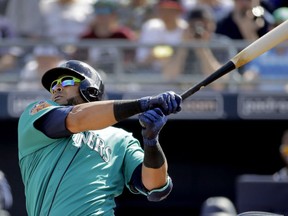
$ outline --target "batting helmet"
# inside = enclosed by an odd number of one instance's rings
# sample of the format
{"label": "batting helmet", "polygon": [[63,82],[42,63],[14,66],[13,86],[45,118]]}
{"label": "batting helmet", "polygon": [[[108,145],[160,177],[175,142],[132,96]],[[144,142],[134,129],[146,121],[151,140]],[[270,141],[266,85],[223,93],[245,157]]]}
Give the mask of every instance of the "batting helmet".
{"label": "batting helmet", "polygon": [[49,70],[43,75],[42,80],[42,84],[50,93],[50,87],[52,82],[60,76],[63,75],[70,75],[80,79],[81,80],[79,90],[83,99],[89,102],[102,100],[102,98],[104,91],[104,85],[100,75],[96,70],[86,63],[76,60],[69,60],[56,67]]}

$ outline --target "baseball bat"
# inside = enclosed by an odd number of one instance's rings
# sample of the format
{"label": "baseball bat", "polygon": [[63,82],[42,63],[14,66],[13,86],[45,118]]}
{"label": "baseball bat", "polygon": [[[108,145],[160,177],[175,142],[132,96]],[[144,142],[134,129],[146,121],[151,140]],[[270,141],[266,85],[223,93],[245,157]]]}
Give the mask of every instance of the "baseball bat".
{"label": "baseball bat", "polygon": [[254,59],[265,52],[271,49],[277,45],[288,39],[288,19],[282,23],[271,30],[253,42],[228,61],[218,69],[203,80],[193,86],[181,94],[183,100],[192,95],[199,90],[204,87],[208,85],[219,78],[235,69],[240,67]]}

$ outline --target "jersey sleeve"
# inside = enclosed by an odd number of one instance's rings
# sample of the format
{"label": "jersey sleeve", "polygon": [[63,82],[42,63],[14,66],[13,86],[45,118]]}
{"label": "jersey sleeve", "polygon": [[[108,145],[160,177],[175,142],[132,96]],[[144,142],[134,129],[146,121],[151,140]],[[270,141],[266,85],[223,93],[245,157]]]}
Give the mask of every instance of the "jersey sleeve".
{"label": "jersey sleeve", "polygon": [[24,111],[21,115],[18,122],[18,145],[19,159],[52,143],[54,140],[48,137],[42,132],[35,127],[35,122],[47,113],[54,109],[59,108],[59,105],[52,101],[48,100],[46,101],[38,101],[28,105]]}

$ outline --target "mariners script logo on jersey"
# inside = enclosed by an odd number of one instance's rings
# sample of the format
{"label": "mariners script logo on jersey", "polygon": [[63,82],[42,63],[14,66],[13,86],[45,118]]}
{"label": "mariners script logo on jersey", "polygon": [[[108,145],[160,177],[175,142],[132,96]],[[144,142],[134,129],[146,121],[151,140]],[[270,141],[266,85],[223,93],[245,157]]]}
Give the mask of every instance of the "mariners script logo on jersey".
{"label": "mariners script logo on jersey", "polygon": [[35,114],[41,110],[46,108],[52,105],[45,101],[41,101],[39,102],[33,106],[31,110],[30,111],[30,115],[34,115]]}
{"label": "mariners script logo on jersey", "polygon": [[99,153],[101,158],[106,162],[109,162],[111,158],[112,149],[108,146],[105,145],[105,141],[92,131],[89,131],[81,133],[75,134],[74,134],[72,140],[73,138],[74,143],[71,144],[75,146],[78,148],[82,146],[83,144],[88,146],[91,149]]}

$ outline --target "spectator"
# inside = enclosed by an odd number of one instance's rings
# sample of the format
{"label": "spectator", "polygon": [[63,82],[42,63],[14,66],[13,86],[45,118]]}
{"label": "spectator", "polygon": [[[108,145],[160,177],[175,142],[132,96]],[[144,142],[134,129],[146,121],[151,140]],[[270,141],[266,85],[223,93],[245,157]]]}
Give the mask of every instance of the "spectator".
{"label": "spectator", "polygon": [[271,26],[274,22],[273,17],[266,9],[261,6],[259,0],[234,0],[234,7],[232,11],[225,17],[220,20],[217,24],[216,32],[227,36],[232,39],[241,40],[245,39],[246,40],[251,40],[253,41],[257,39],[262,36],[269,31]]}
{"label": "spectator", "polygon": [[91,21],[89,26],[81,36],[82,39],[127,39],[131,40],[135,39],[134,32],[129,27],[121,25],[118,12],[120,5],[117,1],[109,0],[98,0],[94,5],[94,15]]}
{"label": "spectator", "polygon": [[24,38],[38,38],[42,37],[43,29],[43,19],[39,6],[39,0],[9,0],[7,4],[6,13],[5,12],[6,17],[10,20],[15,29],[17,36]]}
{"label": "spectator", "polygon": [[154,17],[155,16],[155,12],[154,7],[156,3],[155,0],[129,0],[124,4],[125,3],[120,4],[122,5],[120,12],[120,16],[119,16],[121,24],[130,28],[136,33],[138,37],[142,24],[148,20],[149,19]]}
{"label": "spectator", "polygon": [[0,170],[0,216],[10,216],[9,209],[12,207],[13,203],[13,198],[11,188],[9,183],[3,171]]}
{"label": "spectator", "polygon": [[288,130],[285,130],[283,133],[281,141],[281,144],[279,148],[279,151],[282,161],[283,159],[284,165],[285,166],[278,171],[273,174],[273,179],[276,181],[287,181],[288,179]]}
{"label": "spectator", "polygon": [[[81,39],[89,39],[106,40],[121,39],[129,41],[135,41],[136,37],[135,33],[132,29],[127,26],[125,26],[120,23],[118,11],[119,7],[119,3],[115,1],[111,0],[98,0],[94,5],[94,17],[91,22],[87,30],[82,34]],[[108,74],[115,72],[117,63],[120,59],[120,50],[113,46],[103,47],[99,47],[95,42],[87,49],[79,49],[76,54],[78,59],[80,58],[84,60],[88,59],[89,64],[93,66],[103,70]],[[128,64],[134,54],[133,49],[131,50],[128,49],[123,51],[124,57],[123,62]]]}
{"label": "spectator", "polygon": [[[288,48],[280,44],[273,49],[269,50],[247,64],[243,68],[243,77],[245,82],[247,83],[246,88],[255,90],[266,91],[273,91],[288,92],[288,83],[284,80],[288,80],[288,64],[287,60],[288,54]],[[288,19],[288,7],[281,7],[274,11],[273,14],[275,21],[275,27]]]}
{"label": "spectator", "polygon": [[[12,80],[17,78],[20,66],[19,64],[20,60],[19,60],[21,57],[23,53],[23,49],[19,47],[15,46],[1,46],[0,49],[0,73],[1,79],[2,81],[7,80]],[[4,39],[5,40],[12,40],[16,38],[17,38],[16,30],[10,20],[6,17],[2,15],[0,15],[0,40]]]}
{"label": "spectator", "polygon": [[43,76],[44,72],[48,70],[49,68],[56,67],[61,61],[65,60],[65,56],[63,52],[56,47],[55,46],[39,45],[34,48],[32,55],[28,58],[26,63],[23,68],[20,72],[20,80],[17,86],[19,89],[23,90],[23,89],[27,90],[32,89],[42,89],[42,85],[40,83],[41,77]]}
{"label": "spectator", "polygon": [[[187,12],[187,20],[189,24],[189,28],[184,33],[182,39],[183,43],[204,42],[210,42],[224,45],[218,48],[217,47],[213,48],[205,47],[190,48],[182,46],[177,49],[175,53],[165,65],[163,69],[164,76],[169,80],[176,79],[179,74],[191,74],[202,79],[208,76],[235,55],[237,51],[232,45],[232,40],[224,35],[216,34],[215,31],[216,24],[210,7],[206,5],[196,5],[191,11]],[[223,80],[228,79],[231,74],[227,74],[220,79],[212,83],[213,88],[220,90],[224,88]]]}
{"label": "spectator", "polygon": [[8,18],[3,15],[0,15],[0,37],[1,39],[5,39],[7,38],[11,39],[16,37],[15,29],[11,22]]}
{"label": "spectator", "polygon": [[0,15],[5,15],[7,6],[9,0],[0,0]]}
{"label": "spectator", "polygon": [[[184,11],[180,2],[171,0],[160,0],[157,5],[156,10],[157,18],[150,19],[144,23],[141,29],[139,39],[139,43],[141,47],[137,49],[136,54],[136,60],[139,65],[141,71],[146,73],[148,72],[157,73],[161,74],[163,63],[173,54],[173,50],[172,46],[180,45],[183,32],[188,26],[187,22],[183,19],[183,15]],[[148,47],[143,46],[152,46],[152,48]]]}
{"label": "spectator", "polygon": [[[4,47],[1,47],[0,52],[0,73],[2,73],[5,71],[10,70],[13,66],[16,60],[9,47],[8,48]],[[0,39],[10,39],[15,38],[15,32],[13,27],[9,19],[2,15],[0,15]]]}
{"label": "spectator", "polygon": [[44,33],[43,37],[53,41],[60,42],[74,42],[78,40],[80,36],[85,30],[89,22],[90,22],[93,11],[92,3],[91,1],[73,0],[49,0],[51,1],[44,0],[40,0],[40,9],[43,16],[44,28]]}
{"label": "spectator", "polygon": [[221,19],[225,16],[232,10],[233,10],[234,5],[234,1],[232,0],[192,0],[194,1],[188,0],[182,0],[182,3],[186,9],[188,11],[192,9],[197,5],[206,5],[210,7],[212,11],[216,22]]}

